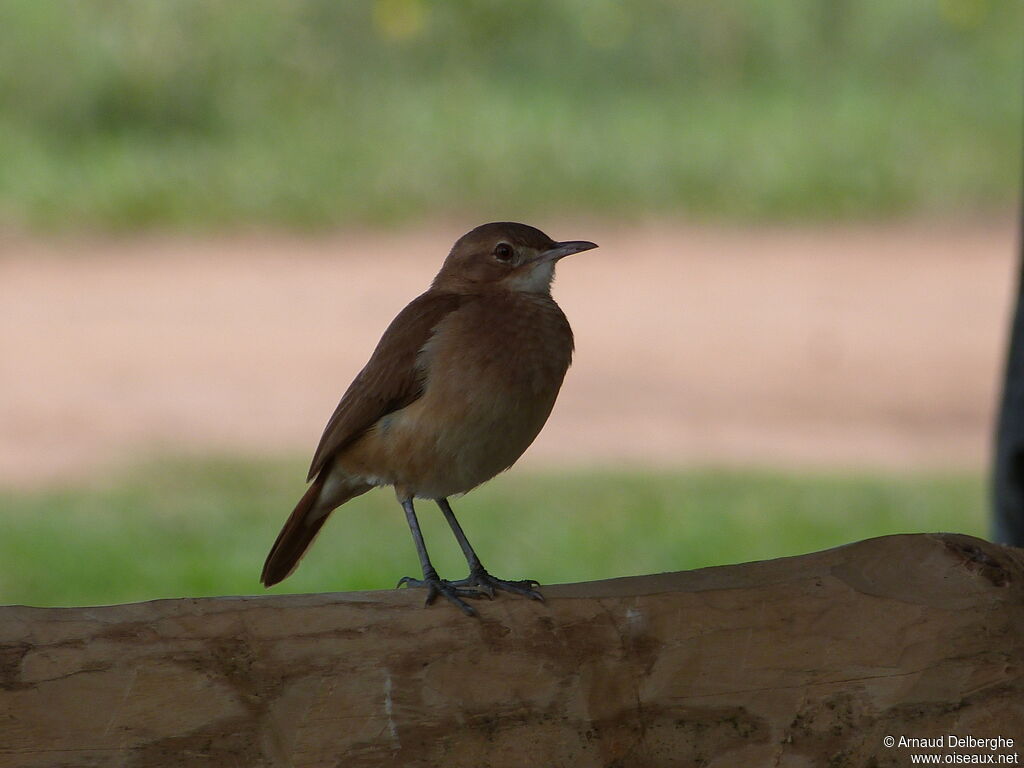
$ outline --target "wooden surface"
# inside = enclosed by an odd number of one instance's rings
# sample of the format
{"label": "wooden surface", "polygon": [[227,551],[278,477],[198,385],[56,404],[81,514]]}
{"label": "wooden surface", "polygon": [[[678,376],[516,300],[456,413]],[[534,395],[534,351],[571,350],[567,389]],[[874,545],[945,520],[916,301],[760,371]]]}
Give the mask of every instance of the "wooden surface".
{"label": "wooden surface", "polygon": [[546,605],[505,596],[479,605],[481,618],[473,621],[445,603],[422,610],[420,592],[400,591],[245,598],[187,599],[95,608],[0,608],[0,765],[5,766],[580,766],[909,766],[909,750],[882,746],[886,735],[924,738],[947,734],[1024,739],[1024,553],[955,534],[888,536],[800,557],[696,571],[548,587]]}

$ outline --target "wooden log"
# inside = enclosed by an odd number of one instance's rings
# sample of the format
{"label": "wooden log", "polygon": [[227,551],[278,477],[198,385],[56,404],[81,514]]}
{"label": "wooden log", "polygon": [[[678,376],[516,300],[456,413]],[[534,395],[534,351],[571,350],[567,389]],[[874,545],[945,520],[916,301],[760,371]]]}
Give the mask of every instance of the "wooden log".
{"label": "wooden log", "polygon": [[951,734],[1016,739],[1015,753],[1024,736],[1024,552],[960,535],[930,534],[883,537],[799,557],[686,572],[547,587],[545,605],[507,596],[479,604],[481,619],[470,619],[445,603],[421,609],[422,592],[410,591],[177,600],[92,608],[0,607],[0,765],[7,766],[522,766],[904,766],[912,749],[883,746],[885,736],[927,738]]}

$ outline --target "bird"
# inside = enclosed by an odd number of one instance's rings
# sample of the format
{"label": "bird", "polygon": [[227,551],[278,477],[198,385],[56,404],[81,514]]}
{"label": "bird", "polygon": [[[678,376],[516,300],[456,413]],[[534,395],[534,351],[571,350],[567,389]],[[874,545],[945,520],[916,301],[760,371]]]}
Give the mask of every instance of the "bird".
{"label": "bird", "polygon": [[[421,566],[422,578],[402,577],[397,586],[426,588],[425,606],[442,596],[469,616],[477,614],[466,598],[493,598],[497,590],[543,600],[536,580],[508,581],[494,577],[484,568],[455,516],[448,498],[466,493],[511,467],[534,441],[550,415],[573,356],[574,340],[570,324],[550,293],[556,265],[564,257],[598,247],[585,239],[556,242],[535,227],[515,222],[491,222],[477,227],[456,240],[427,291],[411,301],[389,324],[369,360],[347,388],[324,430],[307,475],[309,486],[280,531],[265,561],[260,582],[267,588],[290,576],[334,509],[378,486],[392,486],[405,515]],[[441,579],[429,559],[413,500],[432,500],[438,505],[466,558],[470,575],[457,581]]]}

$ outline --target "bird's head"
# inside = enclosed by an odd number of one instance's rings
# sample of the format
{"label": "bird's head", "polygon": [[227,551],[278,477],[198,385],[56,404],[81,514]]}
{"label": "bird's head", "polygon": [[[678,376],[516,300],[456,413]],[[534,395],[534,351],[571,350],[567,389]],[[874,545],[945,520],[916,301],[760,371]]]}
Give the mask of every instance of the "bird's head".
{"label": "bird's head", "polygon": [[587,241],[572,241],[556,242],[541,231],[531,226],[512,222],[496,222],[479,226],[457,240],[433,283],[434,288],[456,292],[470,292],[484,288],[505,288],[509,290],[545,294],[549,292],[556,262],[564,256],[598,247],[595,243]]}

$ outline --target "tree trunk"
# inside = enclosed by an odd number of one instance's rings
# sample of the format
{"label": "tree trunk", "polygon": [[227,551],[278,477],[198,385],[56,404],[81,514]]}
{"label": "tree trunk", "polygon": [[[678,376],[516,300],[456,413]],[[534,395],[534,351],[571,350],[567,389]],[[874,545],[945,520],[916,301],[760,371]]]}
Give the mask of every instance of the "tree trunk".
{"label": "tree trunk", "polygon": [[[422,593],[411,590],[340,594],[175,600],[95,608],[0,608],[0,765],[7,766],[451,766],[643,766],[906,766],[912,753],[1016,754],[1024,733],[1024,553],[958,534],[888,536],[799,557],[695,571],[546,587],[546,604],[505,596],[479,604],[481,619],[468,618],[447,603],[421,609]],[[1017,744],[986,749],[885,747],[885,738],[945,738],[949,734],[978,738],[1014,738]]]}
{"label": "tree trunk", "polygon": [[1004,385],[998,423],[992,485],[993,507],[993,538],[1002,543],[1018,547],[1024,546],[1024,201],[1022,201],[1022,212],[1020,238],[1021,251],[1015,308],[1010,335],[1004,378]]}

